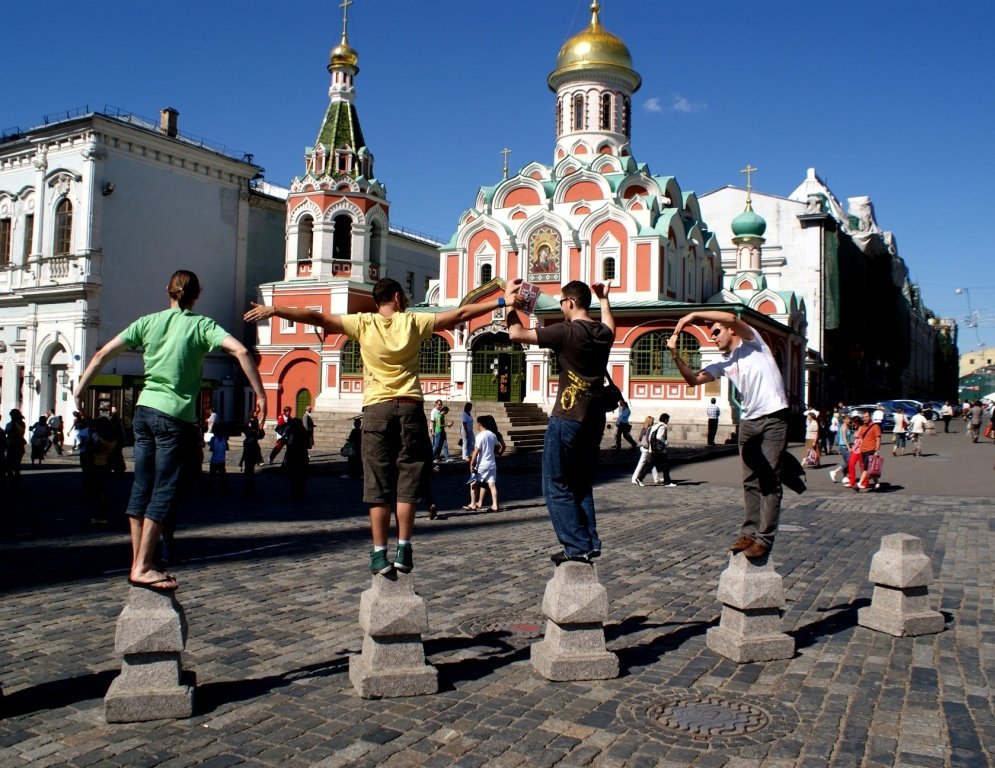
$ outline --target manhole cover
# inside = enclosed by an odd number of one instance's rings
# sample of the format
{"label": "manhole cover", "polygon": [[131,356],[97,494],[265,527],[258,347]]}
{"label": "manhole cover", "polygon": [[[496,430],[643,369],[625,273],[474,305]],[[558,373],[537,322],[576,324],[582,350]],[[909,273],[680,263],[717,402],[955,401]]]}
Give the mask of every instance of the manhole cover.
{"label": "manhole cover", "polygon": [[709,696],[701,698],[688,700],[679,699],[651,707],[647,714],[664,727],[698,736],[737,735],[751,733],[761,730],[770,724],[770,717],[762,710],[748,703],[724,700],[715,696]]}
{"label": "manhole cover", "polygon": [[771,742],[782,738],[797,728],[798,718],[792,707],[771,698],[754,696],[732,697],[713,692],[706,692],[687,689],[665,689],[636,695],[619,708],[618,716],[629,727],[654,740],[706,750],[712,745],[744,745]]}

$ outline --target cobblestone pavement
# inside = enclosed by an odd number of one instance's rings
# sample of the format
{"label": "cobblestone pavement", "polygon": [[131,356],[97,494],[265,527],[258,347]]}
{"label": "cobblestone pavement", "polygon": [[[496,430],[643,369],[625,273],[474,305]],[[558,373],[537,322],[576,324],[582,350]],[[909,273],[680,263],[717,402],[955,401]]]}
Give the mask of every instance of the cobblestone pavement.
{"label": "cobblestone pavement", "polygon": [[[304,503],[288,501],[284,476],[274,467],[259,473],[257,494],[242,495],[240,475],[230,475],[230,492],[191,499],[182,509],[178,543],[183,561],[174,567],[190,628],[184,666],[197,674],[196,714],[189,720],[107,725],[101,700],[121,664],[113,649],[115,621],[126,596],[127,541],[121,512],[131,477],[113,477],[109,490],[111,525],[90,524],[91,511],[79,502],[78,475],[68,460],[25,471],[20,496],[3,495],[0,586],[1,765],[220,766],[602,766],[989,766],[995,757],[994,678],[992,448],[942,434],[925,457],[887,460],[888,493],[856,494],[831,484],[822,470],[810,474],[810,492],[788,495],[773,561],[784,582],[788,602],[782,623],[798,647],[792,660],[738,665],[705,648],[705,632],[718,621],[717,582],[741,513],[738,458],[728,457],[675,467],[678,488],[637,487],[628,482],[633,453],[606,453],[596,494],[605,553],[596,566],[611,601],[607,641],[622,663],[618,680],[574,683],[547,683],[531,670],[528,647],[542,632],[540,607],[555,541],[540,495],[538,471],[521,456],[500,468],[501,513],[463,513],[465,467],[444,466],[434,486],[442,514],[431,523],[421,511],[414,541],[416,585],[427,602],[431,629],[425,640],[427,658],[439,671],[440,693],[422,697],[362,701],[347,678],[348,656],[360,650],[359,594],[369,586],[367,524],[358,482],[337,476],[338,462],[318,462]],[[868,568],[882,536],[896,531],[920,536],[934,563],[931,604],[946,616],[944,633],[916,638],[895,638],[856,626],[857,609],[870,603]],[[690,712],[727,721],[724,732],[709,736],[672,728]],[[943,490],[977,466],[972,497]]]}

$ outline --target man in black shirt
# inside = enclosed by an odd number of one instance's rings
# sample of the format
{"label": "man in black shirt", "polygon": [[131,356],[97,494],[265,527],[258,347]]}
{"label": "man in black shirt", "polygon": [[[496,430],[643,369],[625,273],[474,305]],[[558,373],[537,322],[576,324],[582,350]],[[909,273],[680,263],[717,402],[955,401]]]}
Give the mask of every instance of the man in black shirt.
{"label": "man in black shirt", "polygon": [[593,289],[600,302],[601,321],[593,320],[589,315],[592,293],[591,286],[574,280],[561,288],[560,307],[566,321],[534,329],[525,328],[513,307],[522,281],[516,280],[509,284],[506,292],[508,333],[511,340],[554,350],[560,370],[556,400],[545,435],[543,455],[543,493],[555,532],[563,550],[551,556],[557,565],[568,560],[587,562],[601,554],[601,542],[597,534],[593,492],[593,479],[605,423],[605,411],[596,403],[602,390],[609,354],[614,340],[615,326],[608,298],[609,286],[595,283]]}

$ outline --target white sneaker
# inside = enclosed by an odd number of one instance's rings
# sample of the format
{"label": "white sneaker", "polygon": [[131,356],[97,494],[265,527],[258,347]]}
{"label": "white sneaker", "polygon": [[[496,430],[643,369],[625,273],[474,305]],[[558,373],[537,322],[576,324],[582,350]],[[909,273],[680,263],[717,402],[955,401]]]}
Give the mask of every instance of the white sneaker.
{"label": "white sneaker", "polygon": [[829,469],[828,474],[832,482],[834,483],[838,482],[835,470],[830,470]]}
{"label": "white sneaker", "polygon": [[672,483],[668,483],[664,484],[664,487],[670,488],[678,486],[676,485],[678,484],[670,482]]}
{"label": "white sneaker", "polygon": [[848,478],[844,478],[842,481],[842,485],[847,486],[851,485],[850,484],[850,482]]}
{"label": "white sneaker", "polygon": [[631,484],[637,485],[641,487],[645,487],[644,483],[640,480],[633,479],[632,481],[631,479]]}

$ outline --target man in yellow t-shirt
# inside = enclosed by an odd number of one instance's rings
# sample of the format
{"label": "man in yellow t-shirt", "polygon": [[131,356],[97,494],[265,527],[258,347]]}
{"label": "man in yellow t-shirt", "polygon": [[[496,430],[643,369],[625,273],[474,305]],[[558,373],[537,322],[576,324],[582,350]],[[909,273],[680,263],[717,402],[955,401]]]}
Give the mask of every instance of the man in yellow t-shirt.
{"label": "man in yellow t-shirt", "polygon": [[[418,375],[420,345],[435,332],[451,330],[457,325],[506,306],[505,296],[487,302],[471,304],[437,314],[407,313],[408,300],[400,284],[391,278],[383,278],[376,283],[372,293],[377,312],[331,315],[307,309],[253,305],[243,318],[250,323],[276,317],[323,328],[327,332],[345,335],[359,344],[364,370],[364,402],[362,424],[362,456],[364,476],[364,501],[369,505],[373,544],[370,567],[372,573],[387,574],[393,569],[409,573],[413,567],[411,540],[417,499],[426,497],[432,466],[432,450],[424,408],[424,398]],[[392,506],[397,520],[398,546],[393,564],[386,556]]]}

